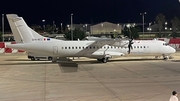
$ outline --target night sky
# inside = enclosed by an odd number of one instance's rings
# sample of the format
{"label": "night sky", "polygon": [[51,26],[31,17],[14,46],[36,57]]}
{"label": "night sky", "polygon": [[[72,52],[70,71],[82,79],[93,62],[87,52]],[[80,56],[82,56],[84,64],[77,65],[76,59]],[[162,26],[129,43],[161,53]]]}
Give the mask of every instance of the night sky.
{"label": "night sky", "polygon": [[23,17],[28,24],[42,24],[42,19],[45,19],[47,24],[51,24],[54,20],[56,24],[56,25],[60,25],[61,22],[65,24],[66,23],[70,23],[70,16],[72,12],[74,14],[73,19],[74,23],[97,23],[105,21],[109,21],[115,23],[125,23],[130,22],[135,23],[133,22],[141,23],[142,21],[142,16],[140,16],[141,11],[142,12],[147,12],[147,15],[145,17],[146,22],[150,22],[155,20],[155,18],[158,13],[162,13],[168,17],[165,18],[169,19],[176,15],[176,16],[180,17],[180,4],[178,0],[3,0],[0,4],[0,13],[3,14],[13,13],[18,14],[18,15]]}

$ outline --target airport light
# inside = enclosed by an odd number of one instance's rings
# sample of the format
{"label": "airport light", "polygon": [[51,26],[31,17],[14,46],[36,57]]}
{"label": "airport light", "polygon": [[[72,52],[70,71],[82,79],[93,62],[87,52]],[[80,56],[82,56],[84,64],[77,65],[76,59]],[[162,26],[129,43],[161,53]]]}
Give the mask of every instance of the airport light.
{"label": "airport light", "polygon": [[165,26],[166,25],[169,23],[165,22]]}
{"label": "airport light", "polygon": [[142,15],[143,27],[143,39],[144,37],[144,18],[145,20],[144,15],[148,13],[147,12],[143,12],[145,13],[140,13],[140,15]]}
{"label": "airport light", "polygon": [[167,27],[165,27],[165,30],[167,30]]}
{"label": "airport light", "polygon": [[127,24],[126,27],[129,28],[131,27],[131,24]]}
{"label": "airport light", "polygon": [[146,29],[149,31],[153,30],[149,27]]}
{"label": "airport light", "polygon": [[73,40],[73,13],[71,13],[71,40]]}
{"label": "airport light", "polygon": [[4,14],[2,14],[2,39],[4,43]]}

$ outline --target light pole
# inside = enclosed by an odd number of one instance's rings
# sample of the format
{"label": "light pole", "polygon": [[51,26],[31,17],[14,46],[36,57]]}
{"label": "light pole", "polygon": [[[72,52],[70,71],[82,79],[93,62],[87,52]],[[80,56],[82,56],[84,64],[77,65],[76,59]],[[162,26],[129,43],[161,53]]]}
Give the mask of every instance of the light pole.
{"label": "light pole", "polygon": [[45,33],[45,19],[42,20],[43,24],[44,31]]}
{"label": "light pole", "polygon": [[165,30],[164,37],[166,37],[167,25],[169,23],[165,22]]}
{"label": "light pole", "polygon": [[102,30],[100,34],[103,33],[103,28],[104,24],[103,23],[101,24]]}
{"label": "light pole", "polygon": [[[85,24],[86,29],[85,33],[87,34],[87,24]],[[89,36],[90,36],[90,35],[89,34]]]}
{"label": "light pole", "polygon": [[117,33],[118,31],[116,38],[118,35],[119,33],[120,35],[120,24],[118,22],[117,27],[118,25],[118,30]]}
{"label": "light pole", "polygon": [[2,14],[2,39],[4,43],[4,14]]}
{"label": "light pole", "polygon": [[60,23],[61,27],[61,34],[63,29],[62,27],[62,24],[64,23]]}
{"label": "light pole", "polygon": [[71,13],[71,40],[73,40],[73,13]]}
{"label": "light pole", "polygon": [[53,27],[52,32],[54,35],[55,29],[56,31],[56,26],[55,21],[53,21],[53,26],[51,27]]}
{"label": "light pole", "polygon": [[144,15],[148,13],[146,12],[142,13],[139,14],[142,15],[143,27],[143,39],[144,37]]}

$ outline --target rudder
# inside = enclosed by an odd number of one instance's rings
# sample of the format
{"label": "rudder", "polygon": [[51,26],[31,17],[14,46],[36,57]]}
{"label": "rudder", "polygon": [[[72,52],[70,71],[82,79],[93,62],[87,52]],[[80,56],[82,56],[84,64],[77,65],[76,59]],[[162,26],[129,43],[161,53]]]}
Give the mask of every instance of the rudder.
{"label": "rudder", "polygon": [[26,23],[22,17],[19,17],[15,14],[8,14],[6,15],[12,31],[16,42],[21,42],[26,43],[33,42],[32,40],[36,38],[36,39],[38,38],[42,38],[44,37],[40,35],[29,27]]}

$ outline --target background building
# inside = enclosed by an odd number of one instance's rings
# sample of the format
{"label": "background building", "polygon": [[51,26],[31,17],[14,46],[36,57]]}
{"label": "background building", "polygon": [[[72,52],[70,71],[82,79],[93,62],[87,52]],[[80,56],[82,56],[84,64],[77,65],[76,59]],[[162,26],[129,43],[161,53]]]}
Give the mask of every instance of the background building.
{"label": "background building", "polygon": [[98,34],[111,34],[116,33],[120,34],[122,31],[122,26],[120,24],[116,24],[108,22],[104,22],[94,25],[90,26],[90,29],[91,35]]}

